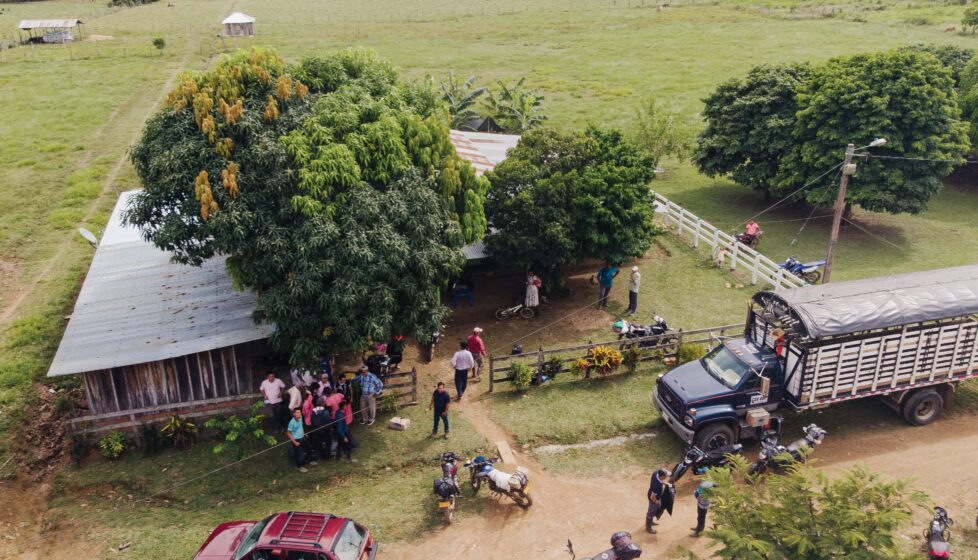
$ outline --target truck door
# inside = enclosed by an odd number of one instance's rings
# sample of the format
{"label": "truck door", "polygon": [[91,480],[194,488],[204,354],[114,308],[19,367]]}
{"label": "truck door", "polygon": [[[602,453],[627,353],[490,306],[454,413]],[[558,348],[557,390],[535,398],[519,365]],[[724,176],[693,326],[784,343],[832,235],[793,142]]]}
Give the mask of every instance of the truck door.
{"label": "truck door", "polygon": [[738,390],[735,405],[738,410],[760,407],[765,407],[772,403],[776,404],[780,401],[782,388],[780,381],[780,368],[768,367],[763,370],[763,376],[759,371],[747,375]]}

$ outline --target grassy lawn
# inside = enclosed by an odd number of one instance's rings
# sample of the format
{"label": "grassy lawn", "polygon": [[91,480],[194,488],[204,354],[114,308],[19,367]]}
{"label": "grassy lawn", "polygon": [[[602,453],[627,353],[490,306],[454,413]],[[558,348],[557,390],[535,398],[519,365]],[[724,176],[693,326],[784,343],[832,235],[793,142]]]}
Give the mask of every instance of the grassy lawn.
{"label": "grassy lawn", "polygon": [[[430,483],[440,472],[435,458],[446,449],[466,454],[486,450],[486,443],[459,414],[452,417],[452,440],[428,439],[430,415],[422,406],[401,409],[397,414],[411,418],[414,424],[404,432],[389,430],[380,423],[368,429],[354,424],[360,447],[353,452],[358,464],[342,462],[319,463],[306,474],[296,473],[288,463],[284,449],[272,451],[218,473],[172,490],[166,489],[231,462],[232,458],[212,453],[213,441],[202,441],[187,451],[170,450],[147,458],[137,449],[112,462],[100,459],[80,469],[68,468],[59,473],[56,479],[54,509],[46,522],[72,524],[84,518],[90,540],[112,547],[131,541],[134,556],[145,560],[189,558],[218,523],[233,519],[257,519],[271,512],[297,510],[330,512],[355,518],[379,536],[380,542],[413,538],[443,522],[433,506]],[[467,498],[459,513],[463,516],[477,514],[488,497],[486,492],[480,498]],[[148,504],[144,499],[163,492]]]}

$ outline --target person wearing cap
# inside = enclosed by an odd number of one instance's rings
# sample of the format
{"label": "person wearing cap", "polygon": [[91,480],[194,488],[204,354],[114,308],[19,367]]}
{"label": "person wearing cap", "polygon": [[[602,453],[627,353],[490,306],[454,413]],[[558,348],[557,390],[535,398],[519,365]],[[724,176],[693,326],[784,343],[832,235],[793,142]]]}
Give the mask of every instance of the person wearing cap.
{"label": "person wearing cap", "polygon": [[360,368],[358,376],[354,379],[360,384],[361,392],[360,404],[361,410],[361,424],[370,425],[374,424],[376,417],[376,408],[377,400],[380,396],[383,388],[383,383],[374,373],[370,372],[366,366]]}
{"label": "person wearing cap", "polygon": [[694,495],[697,501],[697,524],[692,530],[692,537],[698,537],[704,531],[708,509],[711,503],[708,498],[709,490],[717,485],[709,481],[701,481],[695,490]]}
{"label": "person wearing cap", "polygon": [[662,513],[666,508],[665,500],[669,485],[668,480],[671,475],[670,471],[664,468],[659,468],[652,475],[649,488],[647,493],[648,505],[645,522],[645,528],[647,533],[653,534],[658,533],[653,526],[657,524],[656,519],[660,518]]}
{"label": "person wearing cap", "polygon": [[467,386],[469,370],[475,367],[476,363],[472,354],[468,349],[468,345],[467,341],[459,341],[460,350],[455,353],[451,360],[451,365],[455,372],[454,380],[457,393],[457,401],[461,401]]}
{"label": "person wearing cap", "polygon": [[641,277],[638,266],[632,266],[631,271],[629,287],[629,303],[628,314],[632,315],[637,312],[638,299]]}
{"label": "person wearing cap", "polygon": [[481,337],[483,329],[479,327],[475,327],[472,334],[467,339],[467,348],[474,358],[475,365],[472,369],[472,379],[478,379],[483,363],[483,359],[487,354],[484,342]]}

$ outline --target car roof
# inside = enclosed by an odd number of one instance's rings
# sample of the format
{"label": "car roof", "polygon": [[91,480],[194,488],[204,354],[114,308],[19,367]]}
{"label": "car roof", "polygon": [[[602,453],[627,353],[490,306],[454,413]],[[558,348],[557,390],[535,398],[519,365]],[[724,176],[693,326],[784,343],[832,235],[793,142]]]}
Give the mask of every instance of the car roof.
{"label": "car roof", "polygon": [[280,546],[288,548],[310,551],[329,551],[337,537],[347,523],[349,519],[328,514],[301,512],[286,512],[276,514],[266,527],[259,540],[259,546]]}

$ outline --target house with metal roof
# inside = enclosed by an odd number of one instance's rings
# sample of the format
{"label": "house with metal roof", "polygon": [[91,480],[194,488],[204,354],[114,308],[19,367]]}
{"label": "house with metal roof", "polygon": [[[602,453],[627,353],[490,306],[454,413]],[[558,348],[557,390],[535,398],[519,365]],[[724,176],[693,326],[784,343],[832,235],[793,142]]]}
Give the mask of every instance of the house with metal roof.
{"label": "house with metal roof", "polygon": [[[74,33],[76,29],[80,34],[83,22],[76,18],[63,19],[21,20],[18,26],[21,42],[63,43],[74,40]],[[25,30],[27,35],[26,42],[24,38]]]}

